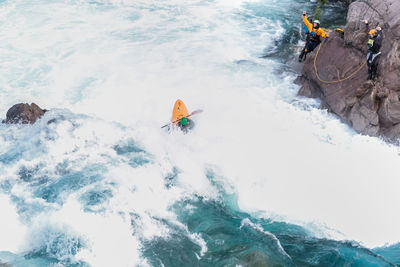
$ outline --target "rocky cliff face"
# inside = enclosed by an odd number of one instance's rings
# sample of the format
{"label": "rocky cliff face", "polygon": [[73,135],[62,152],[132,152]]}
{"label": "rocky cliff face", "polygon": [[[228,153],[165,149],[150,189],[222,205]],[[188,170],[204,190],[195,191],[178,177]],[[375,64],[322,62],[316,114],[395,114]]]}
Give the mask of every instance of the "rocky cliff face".
{"label": "rocky cliff face", "polygon": [[[400,12],[400,0],[359,0],[352,3],[349,7],[344,36],[334,32],[327,41],[323,42],[315,64],[321,79],[316,76],[314,65],[316,51],[308,56],[303,68],[302,75],[298,80],[302,85],[298,95],[310,97],[317,97],[321,99],[324,107],[336,114],[349,124],[358,132],[374,136],[382,135],[394,139],[400,137]],[[379,76],[375,82],[367,81],[367,66],[365,66],[352,77],[342,82],[334,83],[325,83],[347,78],[360,68],[366,60],[367,48],[367,36],[364,22],[365,18],[369,21],[371,28],[381,25],[384,38],[381,50],[382,54],[378,71]]]}

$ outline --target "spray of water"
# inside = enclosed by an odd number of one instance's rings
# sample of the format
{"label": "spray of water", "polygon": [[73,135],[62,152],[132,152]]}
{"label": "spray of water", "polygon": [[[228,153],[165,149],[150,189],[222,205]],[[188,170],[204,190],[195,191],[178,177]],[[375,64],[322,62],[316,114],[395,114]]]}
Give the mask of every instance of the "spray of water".
{"label": "spray of water", "polygon": [[[32,126],[0,126],[1,172],[5,192],[14,198],[16,208],[4,196],[0,200],[9,215],[3,223],[15,226],[8,230],[1,224],[0,230],[16,238],[11,242],[0,240],[0,250],[17,251],[45,251],[48,255],[67,262],[83,260],[96,266],[147,264],[140,255],[141,241],[168,236],[169,230],[161,220],[166,220],[185,230],[169,207],[178,200],[200,195],[210,199],[218,199],[218,191],[205,176],[206,170],[211,168],[222,177],[225,190],[236,195],[240,209],[262,216],[301,224],[320,237],[356,240],[370,247],[400,241],[400,216],[393,210],[400,197],[396,190],[400,184],[396,170],[400,160],[397,147],[386,144],[378,139],[356,134],[336,118],[317,108],[313,101],[295,98],[297,86],[293,85],[294,74],[280,71],[283,66],[274,60],[261,58],[263,48],[274,46],[285,31],[283,23],[294,15],[276,16],[296,3],[292,1],[269,1],[263,16],[258,15],[249,1],[185,1],[173,0],[158,2],[138,1],[42,1],[30,2],[20,0],[1,4],[0,24],[4,40],[1,44],[0,113],[16,102],[35,102],[46,108],[62,107],[67,109],[52,109],[39,123]],[[196,130],[186,136],[180,132],[167,133],[159,128],[169,120],[173,102],[181,98],[191,110],[201,108],[206,111],[195,118]],[[173,188],[165,187],[165,177],[175,176]],[[202,248],[203,253],[207,250],[200,236],[191,236]],[[111,248],[115,257],[111,260],[106,254]],[[47,120],[57,117],[57,122],[48,125]],[[93,203],[93,195],[104,200]]]}

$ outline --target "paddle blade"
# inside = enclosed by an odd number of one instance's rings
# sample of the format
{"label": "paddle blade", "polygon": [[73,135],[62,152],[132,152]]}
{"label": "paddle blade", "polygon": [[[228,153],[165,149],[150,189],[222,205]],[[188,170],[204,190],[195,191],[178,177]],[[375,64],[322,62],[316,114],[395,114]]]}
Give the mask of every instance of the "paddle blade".
{"label": "paddle blade", "polygon": [[189,116],[192,116],[199,113],[203,112],[203,110],[201,109],[197,109],[199,110],[196,110],[190,113]]}
{"label": "paddle blade", "polygon": [[[199,110],[196,110],[190,113],[187,117],[190,117],[196,114],[203,112],[203,110],[201,109],[197,109]],[[167,124],[161,127],[162,128],[164,128],[172,124],[170,123]],[[173,121],[172,123],[178,122],[180,119]]]}

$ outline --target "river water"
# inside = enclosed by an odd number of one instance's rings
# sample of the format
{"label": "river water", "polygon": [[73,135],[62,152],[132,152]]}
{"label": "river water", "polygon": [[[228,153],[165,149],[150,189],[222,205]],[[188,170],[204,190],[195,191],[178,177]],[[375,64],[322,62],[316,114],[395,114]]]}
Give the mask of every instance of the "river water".
{"label": "river water", "polygon": [[[35,1],[0,1],[0,114],[5,114],[9,107],[18,102],[34,102],[50,111],[34,125],[0,125],[0,262],[21,266],[388,266],[399,263],[400,216],[396,209],[400,199],[397,169],[400,165],[399,148],[377,139],[357,134],[334,116],[319,108],[318,101],[296,97],[299,86],[292,84],[297,75],[292,69],[303,40],[301,14],[303,9],[311,13],[316,3],[304,0],[215,0],[211,1],[189,0],[103,0],[93,1],[73,0]],[[174,101],[179,98],[185,102],[189,110],[204,109],[203,113],[194,116],[196,130],[186,135],[179,131],[166,132],[160,127],[169,121]],[[332,27],[343,24],[346,12],[343,6],[327,5],[324,10],[322,23]]]}

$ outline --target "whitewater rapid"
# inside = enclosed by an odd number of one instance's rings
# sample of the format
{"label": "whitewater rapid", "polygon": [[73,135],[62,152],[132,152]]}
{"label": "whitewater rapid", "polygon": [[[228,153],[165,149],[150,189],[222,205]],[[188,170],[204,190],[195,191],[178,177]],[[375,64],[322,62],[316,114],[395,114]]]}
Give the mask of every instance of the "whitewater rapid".
{"label": "whitewater rapid", "polygon": [[[290,25],[299,22],[301,8],[313,5],[308,1],[222,1],[138,1],[34,1],[17,0],[0,2],[0,95],[0,114],[4,114],[11,105],[20,102],[34,102],[50,110],[40,122],[31,126],[0,126],[0,178],[2,191],[0,205],[4,216],[0,221],[0,251],[19,253],[44,250],[49,255],[60,260],[83,261],[95,266],[126,266],[150,264],[141,254],[145,241],[168,236],[172,231],[162,221],[167,220],[186,233],[190,239],[201,247],[200,258],[208,249],[200,234],[191,233],[170,208],[177,201],[201,196],[207,199],[221,199],[220,191],[207,177],[207,172],[213,172],[226,193],[234,195],[236,200],[227,204],[258,217],[301,225],[317,237],[341,240],[354,240],[370,248],[400,242],[400,215],[395,211],[400,198],[398,191],[400,184],[397,171],[400,164],[399,147],[388,144],[379,139],[357,134],[325,110],[319,110],[317,101],[295,97],[299,86],[293,84],[296,75],[277,59],[263,57],[266,50],[278,45]],[[189,134],[164,132],[160,127],[169,121],[173,103],[178,98],[182,99],[190,110],[203,109],[203,113],[195,117],[196,130]],[[92,203],[90,194],[96,194],[103,200]],[[166,176],[174,180],[171,188],[165,186]],[[48,125],[46,119],[60,118],[58,122]]]}

